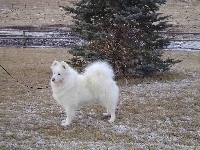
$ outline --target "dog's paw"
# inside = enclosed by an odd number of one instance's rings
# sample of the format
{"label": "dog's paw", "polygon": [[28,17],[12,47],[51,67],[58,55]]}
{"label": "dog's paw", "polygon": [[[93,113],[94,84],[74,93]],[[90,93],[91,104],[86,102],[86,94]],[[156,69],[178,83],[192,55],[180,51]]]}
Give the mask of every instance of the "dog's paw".
{"label": "dog's paw", "polygon": [[68,122],[63,122],[65,123],[60,123],[62,124],[60,125],[65,127],[71,124]]}
{"label": "dog's paw", "polygon": [[110,123],[112,123],[116,120],[112,118],[109,120],[107,121]]}
{"label": "dog's paw", "polygon": [[114,121],[112,120],[108,120],[108,122],[112,124]]}
{"label": "dog's paw", "polygon": [[62,120],[61,123],[66,123],[67,120],[65,119],[66,120]]}
{"label": "dog's paw", "polygon": [[109,113],[103,113],[103,116],[108,117],[106,116],[111,116],[111,114]]}
{"label": "dog's paw", "polygon": [[66,120],[62,120],[61,125],[61,126],[65,126],[63,127],[70,125],[71,123],[71,121]]}

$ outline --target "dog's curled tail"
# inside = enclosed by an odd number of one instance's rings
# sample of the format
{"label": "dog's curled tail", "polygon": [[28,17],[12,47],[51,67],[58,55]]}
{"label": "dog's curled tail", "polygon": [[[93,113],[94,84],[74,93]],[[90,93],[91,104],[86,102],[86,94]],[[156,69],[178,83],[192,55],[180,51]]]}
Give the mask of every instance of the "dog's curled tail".
{"label": "dog's curled tail", "polygon": [[86,68],[84,74],[84,75],[90,79],[92,79],[96,78],[96,80],[99,80],[104,79],[102,80],[108,79],[106,80],[111,79],[115,78],[114,77],[114,73],[112,67],[106,62],[98,61],[93,63],[87,67]]}

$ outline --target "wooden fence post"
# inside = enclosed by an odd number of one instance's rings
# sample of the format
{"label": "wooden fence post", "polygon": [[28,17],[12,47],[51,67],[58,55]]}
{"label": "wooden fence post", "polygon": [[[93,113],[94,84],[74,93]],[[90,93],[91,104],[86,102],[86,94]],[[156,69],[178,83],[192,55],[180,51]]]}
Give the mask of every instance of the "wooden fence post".
{"label": "wooden fence post", "polygon": [[27,31],[23,31],[23,48],[26,48],[26,44],[27,40],[25,33]]}

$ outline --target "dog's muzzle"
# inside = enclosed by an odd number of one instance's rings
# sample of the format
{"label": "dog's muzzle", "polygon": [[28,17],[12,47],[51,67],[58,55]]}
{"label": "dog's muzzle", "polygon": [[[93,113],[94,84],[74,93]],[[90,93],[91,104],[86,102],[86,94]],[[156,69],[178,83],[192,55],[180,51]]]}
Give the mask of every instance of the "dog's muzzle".
{"label": "dog's muzzle", "polygon": [[51,81],[55,83],[62,83],[63,80],[57,80],[54,78],[52,78]]}
{"label": "dog's muzzle", "polygon": [[55,82],[55,78],[52,78],[52,82]]}

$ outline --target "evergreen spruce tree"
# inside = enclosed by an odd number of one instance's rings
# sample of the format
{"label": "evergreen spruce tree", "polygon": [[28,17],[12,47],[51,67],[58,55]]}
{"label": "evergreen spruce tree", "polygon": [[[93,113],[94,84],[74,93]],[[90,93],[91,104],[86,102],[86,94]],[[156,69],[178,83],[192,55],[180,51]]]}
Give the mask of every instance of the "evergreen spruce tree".
{"label": "evergreen spruce tree", "polygon": [[158,72],[168,70],[172,64],[179,62],[172,59],[162,60],[163,53],[160,49],[168,45],[170,41],[157,33],[164,30],[169,26],[165,20],[168,16],[161,17],[161,14],[157,12],[160,5],[165,3],[167,0],[81,0],[72,7],[65,7],[65,10],[74,14],[75,24],[74,31],[80,33],[81,37],[87,41],[85,45],[77,46],[72,49],[71,52],[75,56],[71,61],[72,65],[77,66],[77,64],[83,67],[86,63],[98,60],[107,60],[113,67],[117,76],[122,77],[136,76],[150,76]]}

